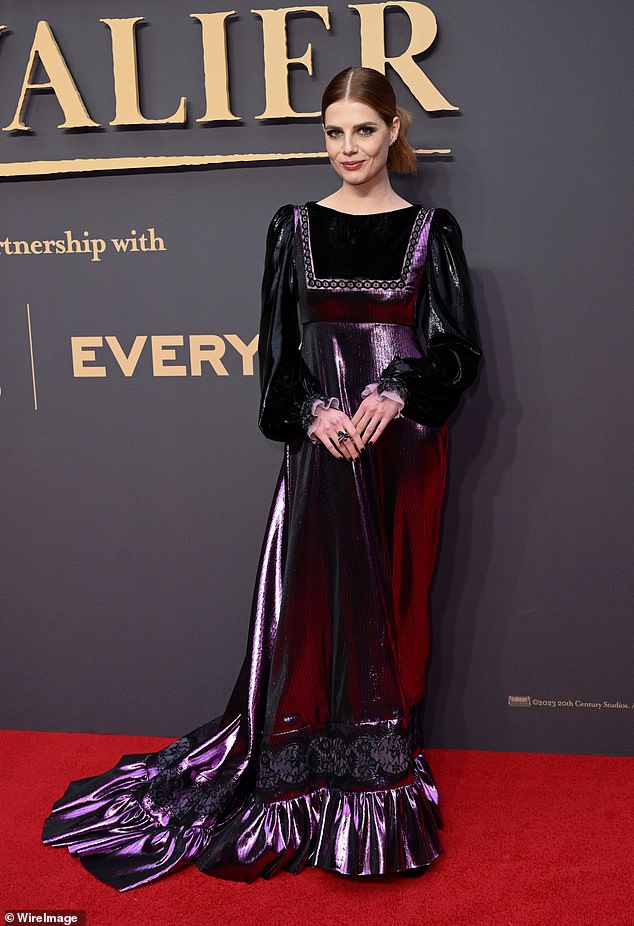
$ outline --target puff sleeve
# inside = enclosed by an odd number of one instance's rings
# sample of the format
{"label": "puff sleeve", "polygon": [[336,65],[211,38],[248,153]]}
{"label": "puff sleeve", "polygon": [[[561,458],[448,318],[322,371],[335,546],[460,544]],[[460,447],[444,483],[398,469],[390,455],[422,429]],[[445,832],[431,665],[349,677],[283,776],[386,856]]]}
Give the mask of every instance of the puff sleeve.
{"label": "puff sleeve", "polygon": [[266,240],[264,267],[261,288],[261,313],[258,343],[258,359],[260,384],[259,429],[269,439],[288,442],[305,435],[314,419],[313,412],[319,398],[327,406],[333,404],[338,408],[338,399],[326,396],[319,380],[314,376],[301,356],[300,349],[301,336],[298,315],[297,281],[293,250],[294,232],[294,206],[287,203],[278,209],[269,223]]}
{"label": "puff sleeve", "polygon": [[393,390],[404,399],[402,414],[419,423],[433,427],[440,427],[456,408],[462,393],[475,379],[482,352],[469,272],[462,246],[462,233],[456,218],[445,208],[436,208],[431,221],[425,268],[417,298],[416,315],[416,333],[424,356],[400,358],[397,354],[383,370],[377,384],[378,391]]}

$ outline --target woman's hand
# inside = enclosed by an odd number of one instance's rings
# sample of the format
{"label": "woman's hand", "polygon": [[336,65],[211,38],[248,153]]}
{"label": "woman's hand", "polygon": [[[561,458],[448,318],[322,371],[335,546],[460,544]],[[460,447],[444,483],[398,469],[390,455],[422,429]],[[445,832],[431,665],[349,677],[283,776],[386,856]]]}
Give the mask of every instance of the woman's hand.
{"label": "woman's hand", "polygon": [[367,444],[374,444],[387,425],[398,413],[400,405],[395,401],[387,396],[380,398],[375,393],[371,393],[363,399],[352,418],[352,423],[361,435],[365,446]]}
{"label": "woman's hand", "polygon": [[[350,418],[342,411],[333,407],[326,408],[319,406],[314,410],[319,421],[313,433],[336,458],[349,460],[358,459],[361,452],[365,449],[362,438]],[[340,442],[337,435],[339,430],[344,430],[349,434],[350,438]]]}

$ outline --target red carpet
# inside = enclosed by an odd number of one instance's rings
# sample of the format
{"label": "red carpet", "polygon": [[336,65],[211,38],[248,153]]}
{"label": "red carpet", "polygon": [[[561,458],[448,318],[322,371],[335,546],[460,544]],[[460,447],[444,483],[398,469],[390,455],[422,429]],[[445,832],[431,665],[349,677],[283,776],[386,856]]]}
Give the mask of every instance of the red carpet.
{"label": "red carpet", "polygon": [[2,849],[3,911],[15,909],[85,909],[88,926],[184,924],[188,926],[270,926],[361,926],[597,926],[634,926],[633,803],[634,760],[628,758],[430,749],[426,751],[439,791],[445,827],[441,832],[444,853],[421,878],[363,881],[310,868],[297,876],[287,873],[248,885],[224,881],[202,874],[194,864],[150,885],[121,894],[93,878],[66,849],[43,846],[39,840],[43,820],[70,780],[96,774],[113,765],[123,754],[156,751],[172,739],[125,736],[2,731],[2,780],[4,785]]}

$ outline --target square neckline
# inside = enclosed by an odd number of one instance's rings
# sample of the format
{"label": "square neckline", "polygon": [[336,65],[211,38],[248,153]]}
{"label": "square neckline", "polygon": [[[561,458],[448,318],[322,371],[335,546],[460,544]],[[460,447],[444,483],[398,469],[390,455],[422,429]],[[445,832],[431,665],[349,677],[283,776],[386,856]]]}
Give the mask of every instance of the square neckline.
{"label": "square neckline", "polygon": [[[416,208],[417,212],[411,228],[400,274],[397,278],[386,279],[323,277],[318,277],[315,273],[311,241],[309,206],[314,201],[307,201],[306,203],[295,207],[299,228],[299,242],[301,247],[306,284],[309,289],[363,290],[388,289],[404,290],[408,284],[413,257],[424,225],[432,210],[419,204],[413,204],[403,209]],[[390,212],[403,212],[402,208]],[[366,215],[382,215],[380,213]],[[339,213],[343,215],[350,215],[347,213]]]}
{"label": "square neckline", "polygon": [[338,215],[357,217],[373,217],[389,215],[394,213],[398,213],[408,210],[406,209],[420,208],[422,204],[413,203],[397,209],[380,212],[366,213],[350,213],[335,209],[315,201],[307,201],[306,205],[314,205],[322,209],[325,209]]}

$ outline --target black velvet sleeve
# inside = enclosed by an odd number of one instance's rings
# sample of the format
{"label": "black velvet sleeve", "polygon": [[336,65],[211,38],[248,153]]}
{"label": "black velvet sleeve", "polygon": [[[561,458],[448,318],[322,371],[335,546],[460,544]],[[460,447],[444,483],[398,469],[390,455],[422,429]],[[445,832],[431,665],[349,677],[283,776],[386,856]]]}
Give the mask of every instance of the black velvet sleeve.
{"label": "black velvet sleeve", "polygon": [[405,401],[402,414],[422,424],[434,427],[442,425],[456,408],[462,393],[475,379],[482,354],[469,272],[462,246],[462,233],[456,218],[446,209],[436,208],[431,222],[425,269],[417,299],[416,331],[424,356],[402,358],[396,355],[381,373],[378,389],[395,389]]}
{"label": "black velvet sleeve", "polygon": [[301,337],[298,315],[297,281],[293,250],[294,232],[294,212],[292,204],[285,204],[278,209],[271,220],[267,232],[264,267],[261,289],[261,314],[258,343],[258,358],[261,395],[258,424],[262,433],[270,439],[287,442],[306,435],[306,429],[313,419],[310,409],[315,398],[320,397],[327,401],[321,383],[311,372],[300,354]]}

